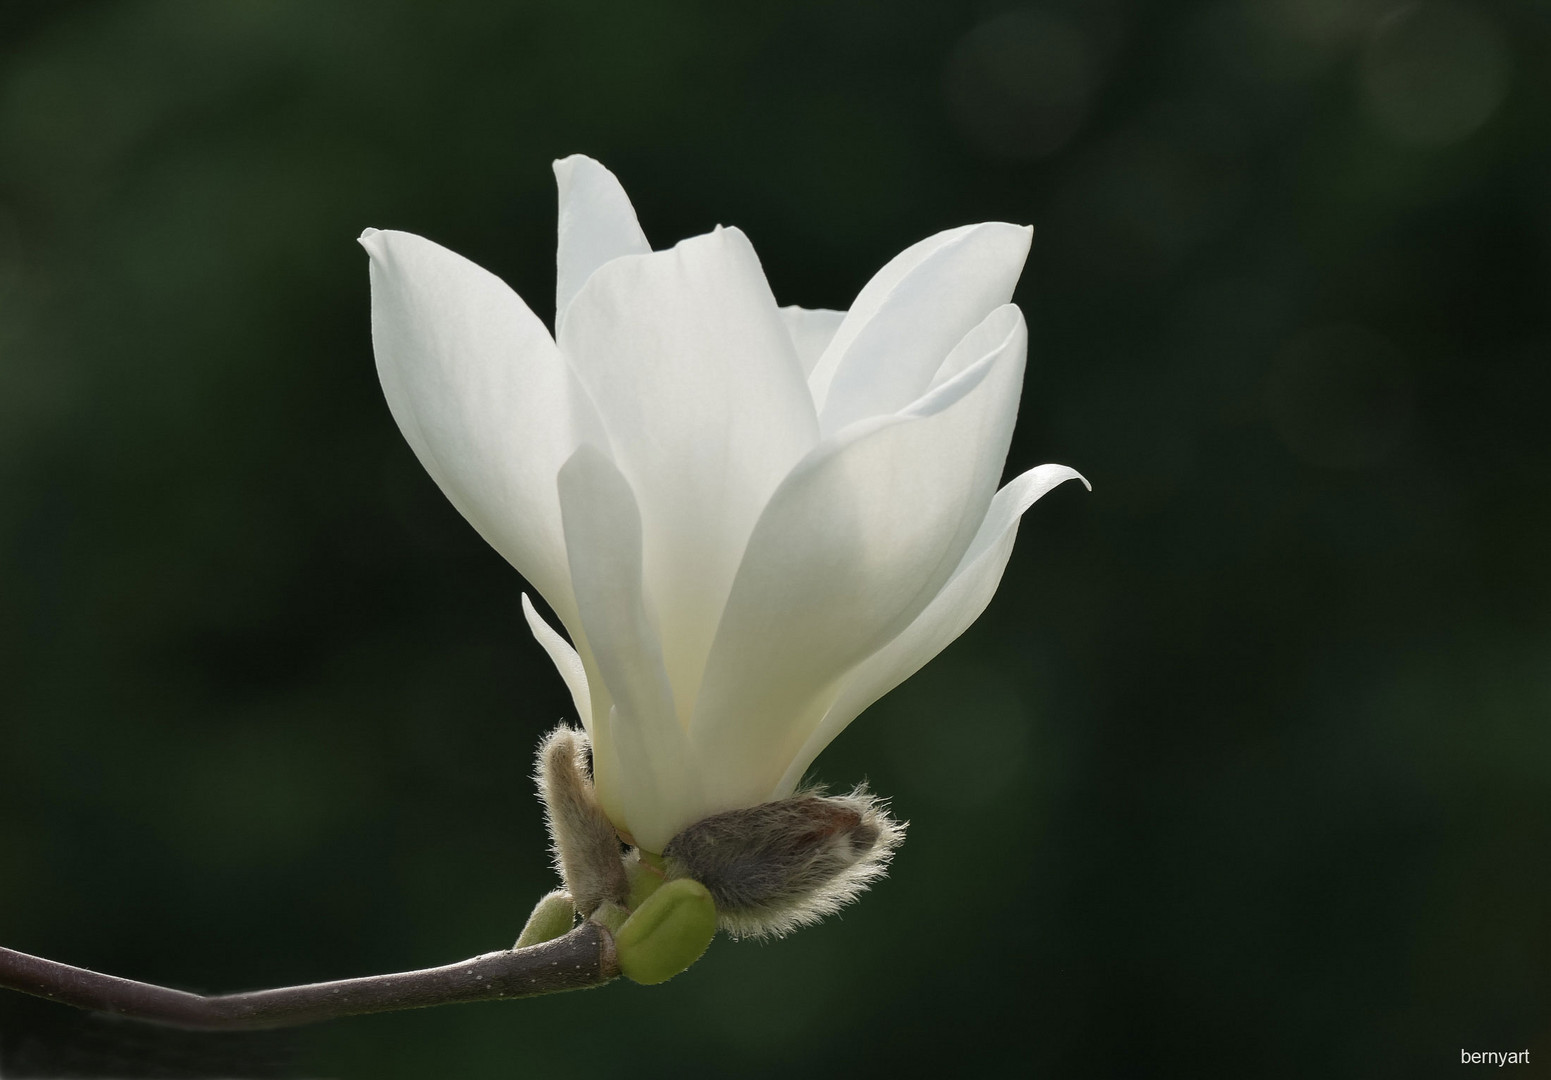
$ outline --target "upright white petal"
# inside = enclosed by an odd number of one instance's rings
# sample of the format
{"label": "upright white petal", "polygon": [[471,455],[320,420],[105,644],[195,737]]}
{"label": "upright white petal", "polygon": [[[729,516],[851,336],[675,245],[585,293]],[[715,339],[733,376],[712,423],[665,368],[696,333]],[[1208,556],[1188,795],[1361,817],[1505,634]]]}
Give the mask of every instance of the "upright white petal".
{"label": "upright white petal", "polygon": [[827,309],[807,309],[796,306],[786,306],[779,310],[791,339],[805,378],[810,374],[846,316],[846,312]]}
{"label": "upright white petal", "polygon": [[556,293],[556,331],[573,298],[593,272],[612,259],[627,255],[650,253],[651,249],[629,199],[616,177],[597,161],[583,155],[574,155],[554,162],[559,200]]}
{"label": "upright white petal", "polygon": [[455,507],[545,598],[569,627],[575,616],[554,476],[583,438],[603,439],[599,422],[543,324],[511,289],[489,272],[431,242],[413,234],[368,229],[359,240],[371,256],[373,342],[379,376],[390,410],[418,458]]}
{"label": "upright white petal", "polygon": [[998,587],[1012,551],[1021,515],[1045,493],[1067,480],[1076,479],[1091,487],[1080,474],[1064,465],[1042,465],[1015,478],[997,493],[978,532],[945,587],[905,630],[843,677],[838,695],[785,773],[773,797],[781,798],[793,791],[814,759],[848,724],[882,696],[915,673],[965,631],[984,611]]}
{"label": "upright white petal", "polygon": [[561,346],[586,386],[608,432],[615,461],[635,491],[643,521],[645,574],[681,719],[687,720],[720,614],[749,533],[774,488],[816,440],[817,422],[793,348],[754,252],[741,231],[726,229],[685,241],[670,251],[616,259],[598,270],[577,295],[559,333]]}
{"label": "upright white petal", "polygon": [[659,851],[676,830],[690,823],[699,800],[699,785],[673,706],[672,693],[658,637],[642,588],[642,521],[631,486],[607,455],[592,445],[582,445],[561,469],[558,478],[559,497],[580,620],[602,681],[614,705],[606,725],[601,717],[605,707],[595,697],[592,709],[594,731],[603,731],[617,757],[595,762],[606,811],[652,851]]}
{"label": "upright white petal", "polygon": [[815,449],[776,491],[749,542],[713,647],[689,733],[698,754],[717,767],[706,779],[710,804],[721,808],[769,798],[834,695],[836,679],[902,631],[931,602],[960,561],[985,515],[1010,441],[1024,363],[1026,332],[1020,313],[1010,305],[993,313],[969,338],[988,348],[979,361],[895,416],[861,422]]}
{"label": "upright white petal", "polygon": [[1028,252],[1032,231],[1029,227],[992,222],[946,231],[910,247],[885,266],[861,291],[809,378],[814,400],[819,403],[821,430],[826,436],[861,418],[892,413],[919,397],[954,344],[993,309],[1009,301]]}

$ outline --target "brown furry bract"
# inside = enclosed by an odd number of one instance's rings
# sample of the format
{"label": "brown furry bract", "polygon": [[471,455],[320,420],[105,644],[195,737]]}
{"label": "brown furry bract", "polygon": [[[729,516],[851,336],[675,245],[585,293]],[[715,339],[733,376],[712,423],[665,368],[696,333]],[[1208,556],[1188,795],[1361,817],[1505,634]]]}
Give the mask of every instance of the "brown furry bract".
{"label": "brown furry bract", "polygon": [[605,900],[623,903],[628,892],[620,838],[596,799],[590,772],[590,745],[586,734],[561,724],[543,740],[538,751],[536,780],[546,809],[556,867],[580,914],[587,917]]}
{"label": "brown furry bract", "polygon": [[721,928],[734,937],[780,936],[821,919],[856,899],[870,884],[885,874],[888,863],[904,838],[905,824],[892,819],[884,802],[860,786],[847,795],[829,797],[810,790],[785,799],[714,815],[687,827],[671,840],[664,851],[668,878],[690,877],[706,885],[716,903]]}

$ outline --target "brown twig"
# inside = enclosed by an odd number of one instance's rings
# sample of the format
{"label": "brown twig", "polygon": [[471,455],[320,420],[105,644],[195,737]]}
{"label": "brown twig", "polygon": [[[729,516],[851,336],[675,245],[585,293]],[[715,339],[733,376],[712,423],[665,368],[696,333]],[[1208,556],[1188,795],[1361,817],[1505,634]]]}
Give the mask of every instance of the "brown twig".
{"label": "brown twig", "polygon": [[206,996],[112,976],[0,947],[0,986],[81,1008],[182,1028],[232,1030],[286,1027],[346,1016],[473,1001],[525,997],[602,985],[620,975],[611,933],[597,923],[585,922],[560,938],[524,948],[488,953],[442,967],[242,993]]}

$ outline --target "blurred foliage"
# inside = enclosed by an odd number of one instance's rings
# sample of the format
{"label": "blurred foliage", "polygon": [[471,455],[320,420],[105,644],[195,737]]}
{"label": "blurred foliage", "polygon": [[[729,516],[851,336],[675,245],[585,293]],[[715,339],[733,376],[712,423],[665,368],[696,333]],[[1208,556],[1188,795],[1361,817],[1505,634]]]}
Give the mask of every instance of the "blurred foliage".
{"label": "blurred foliage", "polygon": [[112,1022],[0,993],[0,1069],[23,1076],[454,1077],[664,1075],[1416,1076],[1452,1073],[1457,1050],[1551,1049],[1551,558],[1550,5],[1522,0],[1182,0],[963,5],[922,0],[807,0],[778,4],[356,0],[10,0],[0,11],[0,942],[67,961],[186,987],[229,990],[441,963],[508,944],[550,879],[529,775],[531,747],[570,704],[517,610],[522,583],[448,507],[394,430],[372,372],[362,227],[402,227],[434,238],[504,276],[547,318],[553,285],[552,157],[583,150],[617,171],[660,246],[725,221],[751,233],[782,302],[840,307],[895,250],[941,227],[998,217],[1038,227],[1019,297],[1031,319],[1031,365],[1010,471],[1053,459],[1083,469],[1096,491],[1059,490],[1031,513],[998,600],[958,645],[862,718],[818,764],[835,784],[867,777],[914,826],[891,879],[843,918],[772,945],[716,943],[701,965],[667,985],[355,1020],[269,1036],[195,1036]]}

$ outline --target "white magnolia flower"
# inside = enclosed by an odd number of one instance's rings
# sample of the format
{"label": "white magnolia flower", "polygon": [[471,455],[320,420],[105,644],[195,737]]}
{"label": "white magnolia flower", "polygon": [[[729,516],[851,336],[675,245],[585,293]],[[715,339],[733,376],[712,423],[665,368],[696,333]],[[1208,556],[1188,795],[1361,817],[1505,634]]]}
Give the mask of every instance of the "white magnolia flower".
{"label": "white magnolia flower", "polygon": [[790,795],[817,754],[867,706],[919,669],[973,622],[989,602],[1010,555],[1020,515],[1050,488],[1078,474],[1062,465],[1039,466],[996,490],[1013,427],[1026,358],[1026,325],[1010,297],[1029,248],[1031,229],[994,222],[947,230],[909,247],[874,275],[847,312],[778,307],[747,237],[726,227],[653,253],[616,178],[594,160],[576,155],[558,162],[559,230],[555,335],[507,285],[469,261],[411,233],[367,230],[360,240],[371,255],[373,338],[380,379],[394,417],[422,463],[459,511],[550,603],[571,645],[523,599],[529,625],[565,680],[592,741],[597,797],[621,833],[657,853],[683,828],[711,814]]}

